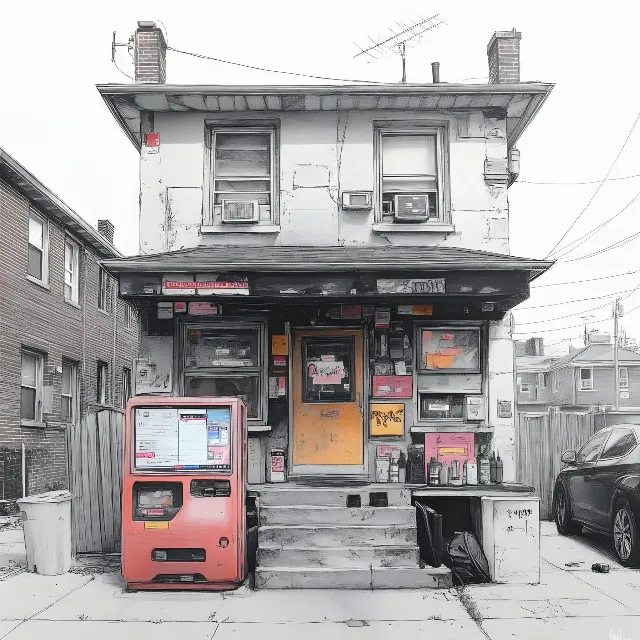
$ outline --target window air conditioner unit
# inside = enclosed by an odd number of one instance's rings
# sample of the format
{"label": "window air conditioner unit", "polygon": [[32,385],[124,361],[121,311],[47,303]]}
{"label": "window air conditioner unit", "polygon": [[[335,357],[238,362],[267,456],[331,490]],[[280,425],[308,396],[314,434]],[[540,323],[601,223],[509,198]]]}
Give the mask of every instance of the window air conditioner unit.
{"label": "window air conditioner unit", "polygon": [[222,200],[222,223],[244,223],[257,222],[259,219],[259,203],[257,200],[253,201],[237,200]]}
{"label": "window air conditioner unit", "polygon": [[592,380],[588,380],[587,379],[583,380],[580,380],[580,386],[581,390],[591,390],[592,388]]}
{"label": "window air conditioner unit", "polygon": [[368,191],[344,191],[342,194],[342,206],[343,210],[370,210],[372,207],[372,192]]}
{"label": "window air conditioner unit", "polygon": [[395,203],[394,212],[395,220],[399,221],[414,222],[420,222],[427,221],[429,212],[429,194],[404,194],[402,195],[395,195]]}

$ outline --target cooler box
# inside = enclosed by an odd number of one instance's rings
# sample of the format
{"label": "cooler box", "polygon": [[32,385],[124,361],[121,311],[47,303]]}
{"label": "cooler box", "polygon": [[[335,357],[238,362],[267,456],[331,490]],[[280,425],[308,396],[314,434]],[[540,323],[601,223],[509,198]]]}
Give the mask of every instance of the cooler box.
{"label": "cooler box", "polygon": [[538,584],[540,580],[540,540],[539,497],[530,496],[524,497],[485,497],[481,498],[481,530],[479,538],[488,561],[492,582]]}

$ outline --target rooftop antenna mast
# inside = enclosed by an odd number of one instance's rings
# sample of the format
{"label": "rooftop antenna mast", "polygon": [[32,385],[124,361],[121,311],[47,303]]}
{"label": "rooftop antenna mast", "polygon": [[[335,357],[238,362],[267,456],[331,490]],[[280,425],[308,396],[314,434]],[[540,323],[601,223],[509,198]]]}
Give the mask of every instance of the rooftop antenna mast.
{"label": "rooftop antenna mast", "polygon": [[402,63],[402,76],[401,83],[406,83],[406,50],[414,44],[420,41],[425,33],[445,23],[439,17],[439,13],[427,18],[420,17],[416,22],[406,24],[397,20],[393,28],[388,28],[392,35],[376,40],[369,38],[373,44],[364,48],[354,43],[360,51],[353,58],[365,55],[375,59],[386,53],[400,55]]}

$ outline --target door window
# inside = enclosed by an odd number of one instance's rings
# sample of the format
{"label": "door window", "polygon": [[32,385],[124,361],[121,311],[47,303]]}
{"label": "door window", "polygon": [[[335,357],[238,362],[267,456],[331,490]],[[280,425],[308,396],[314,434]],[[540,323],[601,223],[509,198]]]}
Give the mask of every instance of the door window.
{"label": "door window", "polygon": [[632,450],[637,444],[635,436],[632,430],[628,429],[615,429],[612,433],[605,446],[601,455],[600,459],[605,459],[618,458],[624,456]]}
{"label": "door window", "polygon": [[600,431],[593,436],[579,451],[577,457],[577,462],[591,462],[595,461],[605,440],[609,434],[609,430],[604,432]]}
{"label": "door window", "polygon": [[302,343],[303,387],[302,402],[307,403],[338,403],[353,402],[355,397],[354,380],[354,342],[352,337],[304,337]]}

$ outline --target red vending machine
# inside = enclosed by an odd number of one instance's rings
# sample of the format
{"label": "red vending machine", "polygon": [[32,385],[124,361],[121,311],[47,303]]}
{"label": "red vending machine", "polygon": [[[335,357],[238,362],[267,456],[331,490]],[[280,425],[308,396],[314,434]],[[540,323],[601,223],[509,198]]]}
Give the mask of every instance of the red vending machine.
{"label": "red vending machine", "polygon": [[127,403],[123,473],[122,519],[122,576],[130,589],[181,589],[220,590],[237,588],[246,578],[246,517],[247,435],[246,408],[241,399],[233,398],[136,397]]}

